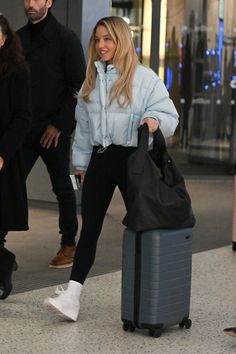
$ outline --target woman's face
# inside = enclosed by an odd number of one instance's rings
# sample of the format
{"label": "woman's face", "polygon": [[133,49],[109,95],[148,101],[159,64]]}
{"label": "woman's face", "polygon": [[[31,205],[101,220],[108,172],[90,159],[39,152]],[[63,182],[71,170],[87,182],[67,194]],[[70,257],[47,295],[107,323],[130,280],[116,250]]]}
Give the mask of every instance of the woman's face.
{"label": "woman's face", "polygon": [[4,45],[6,38],[6,37],[2,32],[1,25],[0,28],[0,48]]}
{"label": "woman's face", "polygon": [[97,27],[95,34],[95,48],[101,60],[106,62],[110,65],[112,63],[116,48],[116,45],[111,36],[108,32],[105,26],[101,25]]}

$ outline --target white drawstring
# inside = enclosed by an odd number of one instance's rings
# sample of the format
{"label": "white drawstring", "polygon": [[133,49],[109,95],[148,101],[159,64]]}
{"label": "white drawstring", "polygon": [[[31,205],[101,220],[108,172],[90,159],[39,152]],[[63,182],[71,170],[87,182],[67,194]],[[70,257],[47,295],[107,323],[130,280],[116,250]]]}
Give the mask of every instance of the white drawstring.
{"label": "white drawstring", "polygon": [[103,147],[101,146],[97,151],[97,153],[104,153],[106,151],[107,147]]}

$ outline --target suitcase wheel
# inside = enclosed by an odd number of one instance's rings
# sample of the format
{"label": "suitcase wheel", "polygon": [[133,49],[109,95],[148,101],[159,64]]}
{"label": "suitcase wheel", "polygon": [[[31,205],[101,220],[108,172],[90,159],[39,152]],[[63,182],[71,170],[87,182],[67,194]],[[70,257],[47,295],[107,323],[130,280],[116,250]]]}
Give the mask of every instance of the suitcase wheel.
{"label": "suitcase wheel", "polygon": [[154,329],[149,329],[149,335],[154,337],[156,338],[160,337],[162,333],[162,329],[158,328]]}
{"label": "suitcase wheel", "polygon": [[123,330],[126,331],[134,332],[135,331],[135,327],[132,325],[133,324],[127,321],[124,321],[123,326]]}
{"label": "suitcase wheel", "polygon": [[181,323],[179,325],[180,328],[186,327],[184,328],[188,329],[192,326],[192,322],[191,319],[187,318],[188,319],[183,319]]}

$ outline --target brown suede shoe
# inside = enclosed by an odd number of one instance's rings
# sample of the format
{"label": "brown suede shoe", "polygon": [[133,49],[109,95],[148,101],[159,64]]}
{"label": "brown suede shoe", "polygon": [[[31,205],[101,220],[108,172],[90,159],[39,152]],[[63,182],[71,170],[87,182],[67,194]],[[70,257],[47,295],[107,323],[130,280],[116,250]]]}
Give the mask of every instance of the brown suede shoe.
{"label": "brown suede shoe", "polygon": [[73,261],[75,253],[76,246],[72,246],[62,245],[56,256],[54,257],[50,263],[49,268],[54,268],[59,269],[71,267],[73,265]]}

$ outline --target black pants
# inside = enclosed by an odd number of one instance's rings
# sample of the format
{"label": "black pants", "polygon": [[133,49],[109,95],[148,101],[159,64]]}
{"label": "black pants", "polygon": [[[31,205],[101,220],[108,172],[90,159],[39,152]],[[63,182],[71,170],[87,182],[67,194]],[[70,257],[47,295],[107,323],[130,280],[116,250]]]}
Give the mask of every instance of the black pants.
{"label": "black pants", "polygon": [[51,147],[48,149],[42,147],[40,143],[41,133],[36,136],[27,138],[23,147],[23,154],[26,179],[39,156],[41,157],[47,168],[55,195],[57,199],[59,208],[59,224],[60,234],[62,234],[61,240],[61,244],[68,245],[75,245],[75,237],[77,233],[78,227],[76,204],[75,194],[69,174],[70,174],[69,168],[70,164],[70,135],[64,133],[60,135],[57,148]]}
{"label": "black pants", "polygon": [[132,147],[130,148],[120,146],[110,145],[104,152],[100,153],[98,151],[98,147],[94,147],[90,162],[85,177],[82,194],[82,203],[81,207],[82,217],[82,227],[79,241],[77,245],[75,258],[71,274],[71,279],[80,283],[83,284],[89,271],[93,264],[95,258],[97,243],[102,227],[105,215],[111,201],[116,185],[119,188],[125,203],[127,190],[127,166],[126,168],[128,156],[136,149]]}
{"label": "black pants", "polygon": [[3,247],[5,242],[6,242],[5,238],[7,234],[7,231],[0,230],[0,247]]}

